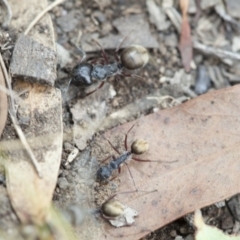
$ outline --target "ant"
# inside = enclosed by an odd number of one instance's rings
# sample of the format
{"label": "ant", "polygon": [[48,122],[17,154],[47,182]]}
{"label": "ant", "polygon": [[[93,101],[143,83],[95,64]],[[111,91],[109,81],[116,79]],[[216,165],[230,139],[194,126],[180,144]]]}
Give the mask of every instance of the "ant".
{"label": "ant", "polygon": [[[106,180],[110,178],[113,172],[118,169],[118,170],[120,174],[120,168],[122,163],[125,163],[129,171],[131,177],[133,181],[135,188],[137,189],[136,185],[134,181],[130,170],[126,162],[132,154],[133,154],[139,155],[144,153],[149,150],[149,145],[146,141],[142,139],[138,139],[134,141],[131,145],[131,151],[127,150],[128,149],[127,142],[127,138],[129,133],[133,128],[136,125],[134,124],[128,131],[125,135],[124,145],[126,150],[123,154],[120,154],[120,153],[112,144],[108,139],[106,139],[113,149],[120,155],[118,158],[114,159],[107,164],[103,166],[102,166],[98,169],[96,174],[97,176],[97,180],[101,182]],[[141,162],[165,162],[170,163],[175,162],[177,161],[170,161],[172,162],[167,161],[151,160],[146,160],[133,157],[130,158],[134,160]]]}
{"label": "ant", "polygon": [[78,87],[84,87],[89,86],[93,84],[93,79],[102,82],[94,91],[89,92],[84,96],[87,96],[95,92],[101,88],[104,84],[106,79],[111,76],[116,76],[116,79],[119,79],[119,75],[124,77],[131,76],[136,78],[140,76],[138,76],[133,74],[129,74],[125,73],[123,69],[132,70],[139,69],[143,67],[148,63],[149,57],[147,50],[143,47],[139,45],[133,45],[124,49],[119,57],[118,53],[121,46],[125,39],[120,43],[120,44],[115,51],[115,58],[116,62],[112,63],[109,63],[108,57],[106,53],[100,44],[95,40],[94,41],[98,44],[101,49],[103,59],[103,64],[95,64],[92,62],[88,62],[84,61],[86,57],[86,53],[83,50],[76,46],[83,56],[79,64],[74,67],[71,72],[71,77],[70,83]]}

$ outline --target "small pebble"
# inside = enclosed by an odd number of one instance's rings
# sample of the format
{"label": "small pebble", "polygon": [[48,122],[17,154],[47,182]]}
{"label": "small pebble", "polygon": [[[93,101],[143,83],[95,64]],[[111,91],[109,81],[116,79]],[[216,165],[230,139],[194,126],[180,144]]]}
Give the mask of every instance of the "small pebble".
{"label": "small pebble", "polygon": [[175,75],[174,74],[172,70],[168,69],[166,69],[165,72],[165,76],[171,78]]}
{"label": "small pebble", "polygon": [[196,81],[195,86],[195,91],[197,94],[201,94],[206,93],[210,86],[210,78],[207,71],[206,67],[204,65],[200,65],[198,68],[198,72]]}
{"label": "small pebble", "polygon": [[64,189],[63,190],[67,188],[69,184],[67,180],[68,179],[61,177],[63,178],[59,178],[57,182],[58,185],[60,189]]}
{"label": "small pebble", "polygon": [[74,148],[74,147],[71,143],[67,142],[64,142],[63,145],[64,150],[68,152],[71,152]]}
{"label": "small pebble", "polygon": [[194,236],[191,234],[190,234],[184,239],[187,240],[194,240]]}
{"label": "small pebble", "polygon": [[98,21],[98,22],[102,23],[106,21],[106,16],[100,11],[95,11],[93,15],[94,15],[94,16]]}
{"label": "small pebble", "polygon": [[228,229],[232,229],[234,224],[233,219],[230,215],[222,219],[221,229],[222,228],[224,230]]}
{"label": "small pebble", "polygon": [[177,234],[176,230],[172,230],[170,233],[171,238],[172,237],[176,237],[177,235]]}
{"label": "small pebble", "polygon": [[184,240],[182,236],[177,236],[176,235],[175,240]]}
{"label": "small pebble", "polygon": [[187,234],[187,228],[185,227],[180,227],[180,233],[183,234]]}

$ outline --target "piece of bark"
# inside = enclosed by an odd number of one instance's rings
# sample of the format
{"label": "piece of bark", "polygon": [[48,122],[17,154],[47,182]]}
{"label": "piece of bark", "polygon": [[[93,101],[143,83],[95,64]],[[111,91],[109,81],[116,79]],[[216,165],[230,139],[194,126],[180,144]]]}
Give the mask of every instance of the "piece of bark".
{"label": "piece of bark", "polygon": [[[132,161],[128,164],[135,182],[139,190],[151,191],[156,190],[155,192],[143,193],[121,194],[116,197],[122,204],[127,203],[129,207],[134,207],[140,214],[133,226],[117,229],[110,226],[104,221],[103,234],[101,239],[117,239],[121,238],[138,239],[151,232],[196,209],[218,202],[239,192],[240,149],[239,151],[240,137],[239,133],[240,129],[240,85],[233,87],[217,91],[210,92],[171,109],[163,110],[113,129],[105,133],[105,137],[117,148],[117,142],[123,145],[124,135],[134,123],[138,123],[128,135],[128,149],[135,139],[142,138],[148,141],[150,148],[148,152],[137,158],[167,161],[178,161],[173,163],[158,163],[154,162],[144,163]],[[132,180],[127,169],[123,168],[119,177],[121,181],[117,192],[123,192],[135,190]],[[109,144],[102,138],[97,143],[100,155]],[[115,151],[106,151],[106,155],[111,156]],[[105,159],[102,154],[98,160]]]}
{"label": "piece of bark", "polygon": [[56,77],[56,72],[57,56],[56,52],[31,38],[23,34],[20,34],[15,45],[11,61],[10,67],[10,71],[13,78],[20,78],[33,83],[46,84],[52,86],[54,86],[55,81]]}

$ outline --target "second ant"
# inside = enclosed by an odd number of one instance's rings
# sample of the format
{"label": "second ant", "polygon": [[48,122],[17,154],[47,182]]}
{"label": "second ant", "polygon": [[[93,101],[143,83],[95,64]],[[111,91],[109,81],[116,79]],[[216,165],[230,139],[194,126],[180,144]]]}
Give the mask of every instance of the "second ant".
{"label": "second ant", "polygon": [[[122,154],[115,148],[109,140],[107,140],[108,142],[111,146],[119,155],[120,156],[115,159],[111,160],[108,164],[102,166],[98,169],[96,174],[97,176],[97,180],[101,182],[104,181],[109,180],[115,170],[118,170],[120,174],[120,168],[123,163],[125,163],[128,169],[133,182],[136,189],[138,191],[134,180],[130,170],[126,162],[130,157],[132,154],[139,155],[143,154],[149,150],[149,146],[148,142],[142,139],[138,139],[133,142],[131,146],[131,150],[128,150],[127,142],[127,138],[129,133],[133,128],[136,125],[134,124],[128,131],[125,135],[124,145],[125,147],[126,152]],[[150,160],[140,159],[135,157],[131,157],[133,160],[141,162],[155,162],[170,163],[175,162],[177,161],[172,161]]]}

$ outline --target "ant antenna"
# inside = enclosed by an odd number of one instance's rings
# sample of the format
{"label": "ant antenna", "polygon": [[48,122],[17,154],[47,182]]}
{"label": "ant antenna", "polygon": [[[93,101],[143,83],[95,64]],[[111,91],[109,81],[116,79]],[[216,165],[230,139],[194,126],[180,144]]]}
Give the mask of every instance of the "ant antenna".
{"label": "ant antenna", "polygon": [[115,51],[117,53],[123,44],[130,36],[134,31],[133,29],[129,34],[125,36],[121,42],[120,42]]}
{"label": "ant antenna", "polygon": [[76,45],[75,43],[72,44],[76,47],[80,54],[82,58],[80,62],[80,63],[85,60],[86,56],[86,54],[84,50]]}

